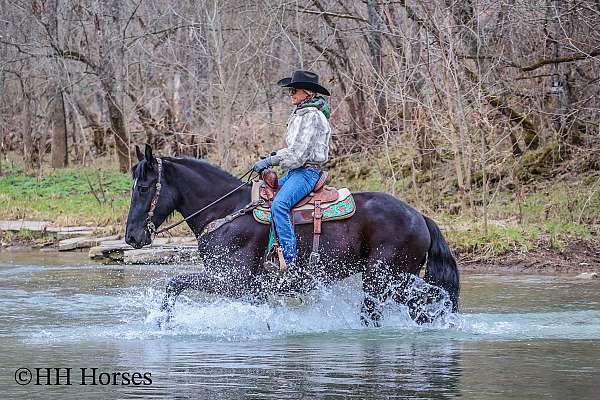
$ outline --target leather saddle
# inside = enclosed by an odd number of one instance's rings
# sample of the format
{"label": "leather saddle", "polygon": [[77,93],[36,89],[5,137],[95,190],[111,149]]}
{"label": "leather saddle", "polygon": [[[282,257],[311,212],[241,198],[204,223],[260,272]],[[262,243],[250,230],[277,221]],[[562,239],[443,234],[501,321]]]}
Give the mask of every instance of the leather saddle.
{"label": "leather saddle", "polygon": [[[291,211],[291,219],[293,224],[313,224],[313,244],[308,266],[314,266],[319,263],[320,257],[318,252],[321,229],[321,223],[325,221],[341,220],[349,218],[355,213],[356,207],[352,194],[347,188],[338,189],[326,185],[328,174],[323,170],[319,179],[312,191],[295,205]],[[270,169],[266,169],[261,176],[262,180],[254,180],[252,190],[252,202],[263,201],[253,211],[254,218],[258,223],[271,225],[271,235],[275,235],[272,223],[271,206],[279,188],[277,173]],[[280,271],[284,271],[286,267],[282,254],[279,254]],[[269,245],[265,259],[269,257],[271,249]],[[276,249],[281,253],[280,246]],[[270,238],[269,243],[273,243]]]}
{"label": "leather saddle", "polygon": [[[294,210],[308,204],[315,205],[315,202],[326,203],[337,201],[339,196],[337,189],[325,185],[328,175],[326,171],[322,171],[319,179],[311,192],[294,206]],[[276,194],[279,189],[278,178],[277,174],[272,169],[266,169],[262,174],[262,179],[264,183],[259,189],[259,197],[265,201],[265,206],[269,208]]]}

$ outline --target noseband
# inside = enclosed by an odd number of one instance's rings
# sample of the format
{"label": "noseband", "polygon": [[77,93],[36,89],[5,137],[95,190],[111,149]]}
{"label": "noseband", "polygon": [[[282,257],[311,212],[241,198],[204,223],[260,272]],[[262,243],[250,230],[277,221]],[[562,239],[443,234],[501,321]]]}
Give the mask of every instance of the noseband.
{"label": "noseband", "polygon": [[149,212],[148,210],[148,215],[145,222],[145,227],[150,235],[154,235],[157,230],[155,225],[152,220],[153,215],[158,203],[158,200],[160,195],[162,184],[161,186],[162,172],[163,166],[161,158],[156,158],[157,164],[157,171],[158,177],[156,185],[156,190],[153,198],[151,202]]}

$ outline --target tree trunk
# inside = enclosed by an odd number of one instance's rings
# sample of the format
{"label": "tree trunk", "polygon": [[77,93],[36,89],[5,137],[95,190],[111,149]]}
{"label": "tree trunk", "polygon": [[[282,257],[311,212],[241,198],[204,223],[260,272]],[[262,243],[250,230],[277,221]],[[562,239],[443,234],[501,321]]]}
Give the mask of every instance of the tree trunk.
{"label": "tree trunk", "polygon": [[454,156],[454,162],[459,193],[463,207],[467,206],[467,195],[470,195],[470,151],[464,120],[464,111],[462,107],[462,97],[460,87],[458,80],[458,71],[456,59],[454,51],[454,37],[452,33],[452,27],[450,23],[448,25],[448,48],[446,52],[447,61],[446,62],[447,68],[443,69],[448,115],[452,134],[451,143]]}
{"label": "tree trunk", "polygon": [[[552,119],[559,138],[566,139],[570,142],[579,142],[573,138],[572,133],[577,131],[577,128],[572,126],[572,116],[571,118],[572,100],[571,86],[569,82],[570,63],[554,64],[552,68],[554,77],[552,84],[552,92],[557,98],[557,104]],[[561,18],[564,14],[563,0],[554,0],[553,3],[553,35],[554,59],[560,59],[563,54],[562,44],[565,34],[564,30],[568,22]],[[577,132],[574,136],[578,137]]]}
{"label": "tree trunk", "polygon": [[130,165],[128,135],[122,110],[114,96],[113,91],[111,91],[106,93],[106,97],[110,121],[111,123],[111,130],[114,136],[117,156],[118,157],[119,169],[122,172],[128,172]]}
{"label": "tree trunk", "polygon": [[[117,0],[110,2],[101,2],[106,20],[99,24],[100,29],[97,33],[99,37],[99,57],[101,61],[98,66],[100,79],[104,88],[111,128],[115,141],[115,145],[120,171],[127,172],[130,167],[129,139],[123,107],[123,82],[124,58],[121,31],[121,2]],[[102,16],[96,15],[96,20],[102,20]]]}
{"label": "tree trunk", "polygon": [[85,145],[85,138],[83,134],[83,131],[78,124],[77,110],[71,107],[68,118],[70,122],[71,128],[71,137],[73,148],[73,158],[78,161],[82,160],[85,153],[90,147]]}
{"label": "tree trunk", "polygon": [[[4,65],[0,65],[0,99],[4,98],[5,92],[5,82],[6,74]],[[0,148],[2,150],[5,136],[6,126],[3,113],[0,113]],[[0,46],[0,60],[7,60],[7,46]],[[9,27],[8,21],[5,23],[6,27],[2,26],[2,32]],[[2,161],[0,157],[0,177],[2,174]],[[6,10],[6,2],[2,2],[1,5]]]}
{"label": "tree trunk", "polygon": [[374,123],[374,132],[378,137],[382,132],[382,127],[385,122],[385,101],[384,92],[382,86],[383,77],[382,52],[382,33],[383,25],[381,4],[376,0],[368,0],[367,5],[370,30],[368,37],[368,41],[371,58],[371,64],[374,71],[374,90],[377,112]]}
{"label": "tree trunk", "polygon": [[[63,73],[63,69],[58,58],[54,58],[54,61],[51,65],[51,80],[49,92],[52,96],[50,118],[52,126],[51,143],[51,166],[54,168],[65,168],[68,164],[67,129],[66,116],[61,77]],[[48,24],[48,35],[52,45],[59,48],[61,41],[60,37],[58,12],[59,6],[59,0],[51,0],[47,2]],[[50,51],[54,54],[54,49]]]}
{"label": "tree trunk", "polygon": [[106,150],[105,137],[106,132],[100,121],[100,117],[90,110],[84,103],[81,99],[76,97],[74,98],[74,102],[79,112],[83,115],[86,120],[92,131],[94,150],[95,155],[100,155],[104,154]]}
{"label": "tree trunk", "polygon": [[24,122],[23,127],[23,153],[26,166],[28,170],[34,170],[36,160],[33,137],[33,120],[32,122],[33,114],[31,100],[31,94],[28,90],[26,80],[21,82],[24,102],[23,113],[23,118]]}
{"label": "tree trunk", "polygon": [[52,100],[51,115],[52,127],[51,164],[52,168],[65,168],[68,164],[67,131],[64,100],[62,91],[59,87],[55,92],[54,98]]}

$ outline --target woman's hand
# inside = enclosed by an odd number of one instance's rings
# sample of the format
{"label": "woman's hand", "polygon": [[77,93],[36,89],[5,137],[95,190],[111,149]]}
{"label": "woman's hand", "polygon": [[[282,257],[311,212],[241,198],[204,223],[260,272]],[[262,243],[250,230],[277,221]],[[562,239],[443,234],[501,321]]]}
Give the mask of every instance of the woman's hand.
{"label": "woman's hand", "polygon": [[267,156],[266,158],[259,160],[254,164],[253,169],[255,172],[260,173],[265,169],[271,166],[272,164],[271,156]]}

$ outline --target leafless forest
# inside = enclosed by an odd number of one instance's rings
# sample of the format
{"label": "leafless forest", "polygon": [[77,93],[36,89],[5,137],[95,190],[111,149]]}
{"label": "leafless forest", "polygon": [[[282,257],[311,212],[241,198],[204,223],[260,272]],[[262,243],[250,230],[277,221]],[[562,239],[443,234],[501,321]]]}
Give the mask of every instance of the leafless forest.
{"label": "leafless forest", "polygon": [[453,168],[460,192],[468,193],[475,179],[493,179],[502,166],[548,146],[562,154],[581,148],[592,152],[598,136],[600,117],[600,0],[410,0],[390,1],[294,0],[104,0],[0,0],[0,137],[3,154],[20,154],[29,169],[87,164],[99,157],[111,156],[123,171],[130,168],[133,144],[152,143],[163,154],[207,157],[228,169],[242,166],[281,143],[290,106],[287,98],[274,83],[297,68],[315,70],[332,92],[333,164],[358,151],[389,159],[392,179],[403,173],[389,154],[407,154],[409,170],[424,171],[443,161]]}

